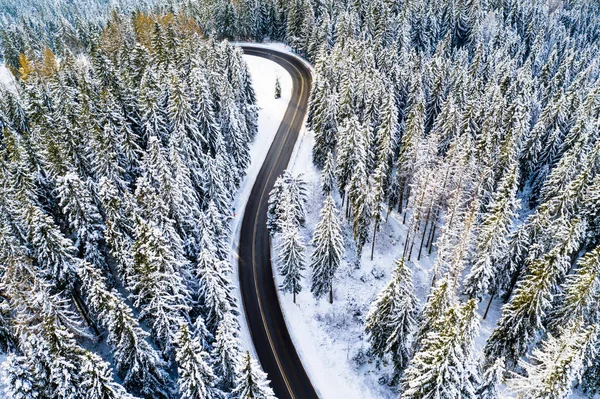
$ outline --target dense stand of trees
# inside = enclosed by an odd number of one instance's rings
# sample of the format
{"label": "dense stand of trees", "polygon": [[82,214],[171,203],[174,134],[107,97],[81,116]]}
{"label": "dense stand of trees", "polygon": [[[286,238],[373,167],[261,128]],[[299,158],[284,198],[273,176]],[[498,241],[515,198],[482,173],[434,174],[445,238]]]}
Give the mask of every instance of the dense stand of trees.
{"label": "dense stand of trees", "polygon": [[[195,21],[180,14],[146,14],[139,12],[127,17],[114,11],[100,32],[90,32],[89,52],[82,47],[27,49],[18,55],[18,65],[11,65],[11,40],[4,40],[5,57],[17,80],[13,91],[0,92],[0,298],[2,304],[0,343],[9,356],[2,369],[9,396],[15,398],[176,398],[219,398],[230,394],[242,398],[259,391],[272,398],[264,374],[240,347],[238,319],[239,311],[232,289],[229,243],[230,204],[249,164],[249,145],[257,131],[257,110],[254,89],[240,50],[228,44],[204,39]],[[96,353],[101,341],[106,349]]]}
{"label": "dense stand of trees", "polygon": [[[595,352],[584,348],[597,346],[597,316],[585,310],[598,307],[598,274],[590,269],[597,267],[598,223],[599,140],[598,53],[598,5],[567,2],[552,4],[545,2],[408,2],[395,9],[394,3],[376,1],[343,8],[328,17],[335,22],[333,34],[321,43],[316,58],[316,78],[308,121],[317,136],[312,158],[317,166],[335,170],[336,184],[360,252],[369,231],[373,245],[384,209],[399,211],[409,231],[400,251],[401,261],[408,262],[436,249],[431,292],[416,328],[407,317],[406,293],[399,294],[398,271],[373,305],[366,327],[375,355],[393,358],[396,375],[402,375],[401,398],[495,396],[505,367],[523,374],[511,384],[526,397],[565,397],[576,380],[583,381],[582,388],[592,393],[599,389]],[[480,311],[487,313],[485,305],[500,297],[505,301],[498,324],[484,347],[484,359],[473,359],[473,337],[478,334],[473,300],[486,300]],[[544,342],[529,364],[521,359],[540,338]],[[398,361],[413,352],[410,362]]]}
{"label": "dense stand of trees", "polygon": [[[496,397],[505,369],[523,375],[510,384],[525,397],[547,397],[550,388],[557,397],[566,397],[576,379],[589,394],[600,388],[594,350],[580,349],[600,346],[596,333],[598,298],[597,247],[600,243],[598,189],[600,180],[599,99],[600,10],[597,3],[533,1],[378,1],[344,2],[295,1],[288,5],[284,40],[314,63],[316,75],[307,123],[316,135],[312,161],[323,170],[322,186],[325,194],[339,194],[341,210],[352,229],[359,259],[367,241],[374,247],[378,230],[391,210],[399,213],[408,233],[398,249],[401,264],[408,264],[430,254],[435,255],[430,294],[419,317],[411,313],[416,305],[405,302],[413,289],[401,282],[398,269],[373,305],[366,324],[374,355],[392,358],[402,398],[443,397]],[[477,301],[484,318],[492,301],[505,301],[497,326],[485,344],[482,359],[473,359],[473,337],[478,335]],[[538,343],[529,363],[523,357]],[[331,218],[324,213],[319,230]],[[553,370],[571,369],[562,376]],[[450,366],[456,376],[442,369]]]}
{"label": "dense stand of trees", "polygon": [[[139,360],[155,392],[143,392],[132,382],[122,384],[137,394],[158,397],[169,389],[165,370],[182,335],[181,319],[194,327],[218,377],[214,389],[228,390],[255,374],[251,360],[245,361],[242,375],[234,375],[227,359],[239,358],[235,324],[236,306],[228,292],[225,238],[227,205],[248,161],[246,144],[255,130],[253,99],[246,72],[229,46],[186,40],[188,29],[215,38],[283,40],[316,64],[307,125],[315,132],[314,163],[323,170],[322,189],[327,199],[313,244],[320,250],[311,259],[312,292],[318,297],[330,289],[344,244],[337,236],[339,216],[350,224],[359,256],[369,240],[373,249],[378,230],[390,211],[398,211],[408,230],[392,280],[373,304],[366,326],[374,354],[392,359],[402,398],[497,397],[503,378],[517,372],[510,385],[526,397],[566,397],[577,379],[589,394],[600,390],[597,330],[600,225],[599,98],[600,10],[597,2],[492,0],[424,1],[209,0],[171,4],[178,17],[149,18],[137,13],[130,22],[114,15],[108,25],[100,19],[79,23],[72,17],[52,26],[49,18],[34,20],[12,8],[8,20],[21,19],[25,24],[3,24],[2,36],[5,61],[19,77],[19,94],[2,95],[3,165],[4,184],[2,242],[7,298],[21,306],[2,308],[1,344],[15,353],[9,359],[12,378],[23,378],[22,389],[33,389],[46,381],[68,388],[69,381],[27,378],[34,362],[47,372],[55,355],[69,360],[83,382],[93,377],[118,393],[122,389],[99,377],[107,373],[77,342],[94,332],[94,305],[79,281],[86,282],[85,273],[105,273],[107,290],[95,302],[124,303],[114,321],[129,320],[129,336],[151,334],[153,340]],[[297,295],[305,262],[299,228],[304,222],[302,182],[288,173],[278,182],[271,198],[269,228],[282,236],[284,289]],[[435,255],[430,292],[421,312],[411,296],[410,265],[425,255]],[[477,302],[485,315],[491,301],[507,302],[479,360],[474,358],[473,343],[479,326]],[[26,293],[34,291],[53,299],[54,307],[42,307]],[[178,358],[192,359],[180,369],[202,368],[202,356],[186,357],[183,350]],[[72,303],[89,308],[89,320],[79,320]],[[51,346],[58,335],[70,343],[59,349]],[[67,51],[92,53],[85,63]]]}

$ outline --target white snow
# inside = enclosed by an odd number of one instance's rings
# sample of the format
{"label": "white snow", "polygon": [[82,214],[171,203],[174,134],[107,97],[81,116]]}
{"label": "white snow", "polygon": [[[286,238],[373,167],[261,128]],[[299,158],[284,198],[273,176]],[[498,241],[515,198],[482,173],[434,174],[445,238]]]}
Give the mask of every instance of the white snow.
{"label": "white snow", "polygon": [[[285,69],[274,62],[259,57],[244,55],[253,83],[257,98],[257,103],[259,107],[258,133],[250,147],[251,163],[248,169],[247,174],[238,192],[236,200],[233,205],[234,216],[231,223],[232,239],[231,264],[233,265],[237,299],[241,309],[243,305],[239,288],[238,261],[238,251],[239,237],[244,210],[252,188],[285,113],[292,93],[293,84],[291,76]],[[246,318],[243,315],[240,319],[242,344],[256,356]],[[282,96],[278,99],[274,99],[275,89],[275,81],[279,76],[282,89]]]}
{"label": "white snow", "polygon": [[16,90],[16,85],[14,77],[10,71],[4,64],[0,64],[0,85],[4,86],[9,90],[16,93],[17,89]]}
{"label": "white snow", "polygon": [[[4,379],[3,381],[2,374],[4,374],[0,372],[0,397],[3,397],[1,398],[7,397],[5,390]],[[6,360],[8,355],[0,353],[0,369],[2,365]]]}

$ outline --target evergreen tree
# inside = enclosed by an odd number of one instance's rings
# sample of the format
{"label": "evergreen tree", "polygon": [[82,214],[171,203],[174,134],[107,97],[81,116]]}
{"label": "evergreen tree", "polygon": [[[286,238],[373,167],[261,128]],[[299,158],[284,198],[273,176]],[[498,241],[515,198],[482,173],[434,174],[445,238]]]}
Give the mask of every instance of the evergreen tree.
{"label": "evergreen tree", "polygon": [[337,212],[333,198],[329,195],[326,199],[321,214],[321,220],[316,226],[311,244],[316,248],[311,257],[312,282],[311,291],[317,299],[329,292],[329,301],[333,304],[333,279],[344,254],[344,246],[340,223],[338,219]]}
{"label": "evergreen tree", "polygon": [[401,260],[397,260],[395,269],[391,280],[381,292],[371,306],[366,321],[365,329],[369,336],[372,352],[380,358],[389,353],[393,361],[396,381],[408,364],[411,355],[412,341],[417,326],[418,302],[414,292],[411,269]]}
{"label": "evergreen tree", "polygon": [[483,215],[475,243],[475,250],[472,256],[475,260],[470,272],[464,280],[464,291],[468,296],[480,298],[482,294],[493,293],[497,290],[498,284],[496,278],[500,271],[495,266],[508,250],[507,236],[520,203],[516,198],[516,191],[518,187],[518,169],[514,165],[512,170],[503,178],[488,207],[487,212]]}
{"label": "evergreen tree", "polygon": [[234,315],[230,312],[227,312],[219,323],[215,336],[212,353],[214,373],[219,377],[218,386],[225,391],[230,391],[234,386],[239,377],[240,369],[239,361],[240,359],[240,346],[238,334],[239,327]]}
{"label": "evergreen tree", "polygon": [[305,216],[305,205],[307,201],[307,194],[306,183],[301,175],[294,177],[289,171],[285,171],[276,181],[269,195],[269,202],[267,226],[272,235],[282,230],[282,226],[285,221],[284,214],[289,213],[293,214],[294,223],[300,226],[304,226]]}
{"label": "evergreen tree", "polygon": [[176,354],[176,359],[178,370],[178,380],[179,390],[182,399],[211,399],[218,396],[215,392],[214,386],[217,379],[209,364],[209,356],[203,349],[198,337],[193,337],[190,333],[188,326],[186,324],[182,324],[176,338],[177,345]]}
{"label": "evergreen tree", "polygon": [[475,398],[471,374],[474,366],[472,357],[473,341],[478,330],[479,323],[477,317],[475,300],[471,300],[463,305],[453,305],[446,310],[441,318],[437,320],[434,329],[423,339],[421,347],[413,357],[404,375],[403,390],[399,398],[405,399],[414,398],[461,398],[468,397]]}
{"label": "evergreen tree", "polygon": [[189,308],[189,293],[181,276],[178,272],[179,266],[178,261],[161,231],[154,225],[138,217],[136,224],[136,241],[132,248],[133,270],[129,287],[135,295],[134,305],[140,309],[140,319],[149,321],[154,335],[165,353],[170,353],[173,348],[174,339],[181,323],[186,321]]}
{"label": "evergreen tree", "polygon": [[446,276],[437,282],[428,297],[420,317],[420,320],[415,347],[419,347],[421,340],[425,338],[434,327],[437,322],[442,316],[448,307],[453,306],[457,299],[456,294],[452,289],[452,285],[449,276]]}
{"label": "evergreen tree", "polygon": [[273,98],[277,99],[281,98],[281,83],[279,77],[277,77],[275,83],[275,97]]}
{"label": "evergreen tree", "polygon": [[236,386],[233,392],[233,397],[241,399],[274,399],[276,398],[272,390],[269,386],[269,381],[267,380],[267,376],[260,368],[257,362],[253,359],[248,351],[246,351],[241,362],[240,376],[236,382]]}
{"label": "evergreen tree", "polygon": [[553,331],[557,331],[559,327],[568,325],[571,321],[581,317],[587,322],[594,322],[598,321],[597,303],[600,284],[600,246],[588,252],[578,260],[578,267],[574,274],[568,275],[565,280],[562,291],[556,302],[556,305],[551,314],[550,326]]}
{"label": "evergreen tree", "polygon": [[504,379],[504,358],[498,358],[493,364],[484,371],[479,385],[476,392],[477,398],[484,399],[500,399],[499,389]]}
{"label": "evergreen tree", "polygon": [[569,270],[571,253],[578,247],[581,231],[581,226],[578,220],[569,222],[565,221],[564,227],[557,229],[558,242],[556,246],[546,254],[539,258],[531,261],[528,267],[528,273],[518,285],[510,301],[504,306],[497,326],[489,338],[484,349],[484,354],[489,362],[501,356],[506,356],[507,367],[513,367],[525,352],[539,330],[543,326],[542,322],[551,306],[553,296],[556,292],[558,283]]}
{"label": "evergreen tree", "polygon": [[321,174],[321,188],[323,195],[327,196],[332,195],[334,189],[336,185],[335,172],[335,162],[332,153],[328,151],[326,161]]}
{"label": "evergreen tree", "polygon": [[105,227],[97,207],[94,203],[89,191],[84,182],[80,180],[78,176],[73,173],[69,173],[58,180],[58,185],[57,189],[60,200],[60,205],[67,217],[69,226],[74,238],[74,244],[84,259],[102,268],[106,268],[104,256],[101,249],[103,234]]}
{"label": "evergreen tree", "polygon": [[283,278],[280,289],[284,292],[288,292],[293,294],[293,300],[296,304],[296,295],[301,292],[302,288],[301,284],[302,272],[305,268],[305,262],[304,257],[305,247],[302,241],[298,227],[293,221],[288,220],[283,224],[281,238],[281,242],[279,246],[279,270]]}
{"label": "evergreen tree", "polygon": [[220,323],[228,313],[235,311],[236,305],[231,293],[231,283],[228,276],[229,270],[224,261],[219,261],[210,250],[208,245],[199,253],[196,274],[199,280],[198,296],[207,328],[214,334]]}
{"label": "evergreen tree", "polygon": [[168,377],[164,370],[166,366],[157,352],[147,341],[148,335],[140,326],[131,309],[114,289],[109,289],[106,284],[106,279],[96,267],[89,263],[83,261],[78,269],[78,275],[82,282],[88,305],[101,326],[107,331],[107,342],[113,352],[114,363],[118,373],[127,389],[145,396],[159,398],[169,398]]}
{"label": "evergreen tree", "polygon": [[561,399],[569,397],[573,382],[580,379],[586,360],[586,356],[590,347],[597,339],[598,329],[597,325],[586,326],[580,319],[569,325],[561,328],[560,335],[556,337],[549,335],[543,342],[541,348],[534,348],[529,361],[519,361],[520,366],[526,371],[526,376],[515,375],[509,382],[511,388],[525,398],[538,398]]}

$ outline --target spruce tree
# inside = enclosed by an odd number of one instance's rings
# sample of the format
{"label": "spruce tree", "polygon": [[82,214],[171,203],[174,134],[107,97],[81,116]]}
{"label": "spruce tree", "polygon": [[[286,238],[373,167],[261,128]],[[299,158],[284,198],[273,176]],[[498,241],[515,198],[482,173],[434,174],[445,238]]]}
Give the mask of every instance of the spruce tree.
{"label": "spruce tree", "polygon": [[57,189],[60,200],[60,206],[67,217],[70,231],[72,232],[75,246],[84,259],[102,268],[106,268],[104,255],[101,250],[103,234],[105,227],[97,207],[94,203],[89,190],[86,185],[78,176],[73,173],[69,173],[59,179]]}
{"label": "spruce tree", "polygon": [[275,83],[275,93],[274,98],[277,99],[281,98],[281,83],[279,77],[277,76]]}
{"label": "spruce tree", "polygon": [[561,293],[556,301],[556,305],[551,313],[550,320],[550,326],[553,331],[557,331],[559,327],[567,325],[573,320],[581,318],[587,322],[598,322],[597,302],[600,285],[600,246],[593,250],[588,252],[578,260],[578,267],[574,273],[567,276],[563,284]]}
{"label": "spruce tree", "polygon": [[213,366],[215,374],[219,377],[218,387],[225,391],[229,391],[235,386],[235,382],[238,380],[240,372],[240,347],[238,327],[237,321],[232,313],[228,311],[219,323],[215,336],[211,356],[213,360]]}
{"label": "spruce tree", "polygon": [[474,366],[472,355],[475,335],[477,334],[479,323],[477,317],[475,300],[472,300],[462,305],[453,305],[446,310],[441,318],[437,320],[433,330],[429,332],[422,341],[422,345],[412,359],[403,377],[403,390],[399,398],[403,399],[440,397],[441,398],[462,398],[466,397],[475,398],[472,378],[471,377]]}
{"label": "spruce tree", "polygon": [[509,386],[520,395],[527,398],[535,398],[562,399],[570,396],[573,382],[580,380],[584,366],[588,360],[587,356],[588,352],[597,339],[598,329],[597,325],[586,326],[580,319],[560,329],[559,335],[555,337],[550,335],[543,341],[540,348],[534,348],[528,362],[520,359],[519,364],[525,371],[526,376],[517,375],[509,381]]}
{"label": "spruce tree", "polygon": [[487,212],[483,216],[475,242],[475,249],[472,255],[475,261],[463,284],[465,293],[471,297],[481,298],[482,294],[493,293],[497,290],[498,284],[496,276],[501,272],[495,266],[508,250],[508,244],[507,237],[520,202],[516,198],[516,193],[518,186],[518,169],[513,165],[512,171],[505,175],[487,208]]}
{"label": "spruce tree", "polygon": [[311,244],[316,248],[311,256],[312,283],[311,287],[311,291],[317,299],[329,292],[329,301],[333,304],[333,279],[344,254],[344,246],[343,239],[334,200],[330,194],[326,199],[323,207],[321,211],[321,220],[316,226]]}
{"label": "spruce tree", "polygon": [[187,324],[182,324],[176,338],[177,346],[175,359],[177,363],[179,392],[182,399],[210,399],[218,397],[214,387],[217,379],[209,363],[209,355],[204,351],[198,338],[191,335]]}
{"label": "spruce tree", "polygon": [[166,365],[157,352],[148,341],[148,334],[140,326],[132,311],[119,294],[113,289],[107,288],[106,279],[98,268],[87,262],[82,262],[78,269],[78,275],[82,282],[88,306],[99,323],[107,331],[107,342],[113,352],[114,363],[118,374],[126,388],[141,395],[159,398],[165,398],[169,396],[168,377],[165,370]]}
{"label": "spruce tree", "polygon": [[135,295],[134,305],[140,310],[140,319],[149,321],[154,335],[165,353],[170,353],[173,348],[174,339],[181,323],[186,320],[189,309],[190,295],[178,270],[179,263],[164,236],[157,226],[138,217],[136,224],[136,241],[132,248],[133,266],[133,273],[130,279],[129,288]]}
{"label": "spruce tree", "polygon": [[241,399],[274,399],[276,398],[272,390],[269,386],[266,373],[263,372],[257,362],[253,359],[247,350],[243,355],[241,362],[240,376],[236,382],[233,392],[233,397]]}
{"label": "spruce tree", "polygon": [[500,357],[490,367],[486,368],[482,375],[481,380],[476,392],[477,398],[484,399],[500,399],[499,389],[504,379],[504,358]]}
{"label": "spruce tree", "polygon": [[281,242],[278,249],[279,253],[279,270],[283,279],[280,288],[283,292],[292,293],[294,303],[296,303],[296,295],[300,293],[302,289],[301,283],[302,277],[302,273],[305,268],[305,261],[304,257],[305,247],[302,241],[298,227],[293,221],[288,219],[288,221],[284,222],[281,235]]}
{"label": "spruce tree", "polygon": [[390,354],[394,365],[396,381],[408,364],[412,350],[412,342],[417,325],[418,309],[418,302],[414,292],[411,270],[402,259],[396,261],[395,269],[391,280],[372,303],[366,319],[365,330],[369,335],[369,339],[373,353],[381,358],[386,354]]}
{"label": "spruce tree", "polygon": [[569,223],[565,221],[566,229],[562,227],[557,230],[558,244],[546,254],[537,259],[531,261],[528,267],[528,273],[519,283],[511,299],[502,309],[502,314],[495,329],[489,338],[484,348],[484,353],[488,362],[505,355],[508,369],[514,367],[519,359],[525,352],[543,325],[543,321],[551,307],[553,297],[558,289],[558,283],[568,271],[571,255],[578,246],[581,232],[580,221],[574,220]]}
{"label": "spruce tree", "polygon": [[307,194],[306,183],[301,175],[294,177],[289,171],[285,171],[276,181],[269,195],[269,201],[267,226],[272,235],[282,230],[282,226],[285,221],[284,214],[288,212],[292,213],[294,223],[300,226],[304,226],[305,216],[305,205],[307,201]]}
{"label": "spruce tree", "polygon": [[328,152],[324,167],[321,173],[321,190],[323,195],[327,196],[332,195],[333,191],[336,186],[335,171],[335,162],[332,153]]}

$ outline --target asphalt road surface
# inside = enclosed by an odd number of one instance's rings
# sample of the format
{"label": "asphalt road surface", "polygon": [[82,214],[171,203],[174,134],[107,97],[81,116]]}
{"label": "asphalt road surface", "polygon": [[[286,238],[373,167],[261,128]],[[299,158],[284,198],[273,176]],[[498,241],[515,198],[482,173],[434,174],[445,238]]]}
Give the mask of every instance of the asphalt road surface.
{"label": "asphalt road surface", "polygon": [[239,270],[242,299],[250,331],[261,365],[271,381],[271,385],[279,399],[317,399],[318,397],[304,369],[288,332],[278,300],[271,263],[270,240],[266,224],[269,192],[278,176],[286,169],[299,133],[303,126],[312,80],[310,72],[304,64],[292,56],[269,49],[242,47],[245,54],[265,58],[276,62],[289,72],[293,81],[293,93],[287,110],[252,189],[243,217],[239,249]]}

